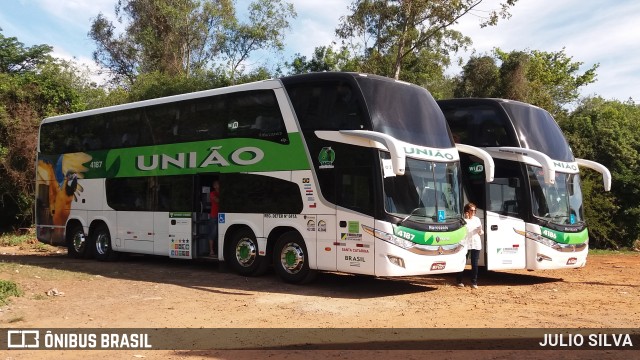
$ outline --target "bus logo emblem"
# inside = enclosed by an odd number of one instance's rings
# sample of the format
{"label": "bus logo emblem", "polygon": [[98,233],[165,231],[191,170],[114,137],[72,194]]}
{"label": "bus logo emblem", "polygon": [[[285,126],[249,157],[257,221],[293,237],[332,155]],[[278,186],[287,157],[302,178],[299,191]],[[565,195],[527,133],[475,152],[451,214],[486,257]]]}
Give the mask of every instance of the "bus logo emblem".
{"label": "bus logo emblem", "polygon": [[335,154],[334,150],[330,147],[323,147],[319,154],[318,159],[320,164],[319,168],[323,169],[334,168],[333,163],[335,160]]}

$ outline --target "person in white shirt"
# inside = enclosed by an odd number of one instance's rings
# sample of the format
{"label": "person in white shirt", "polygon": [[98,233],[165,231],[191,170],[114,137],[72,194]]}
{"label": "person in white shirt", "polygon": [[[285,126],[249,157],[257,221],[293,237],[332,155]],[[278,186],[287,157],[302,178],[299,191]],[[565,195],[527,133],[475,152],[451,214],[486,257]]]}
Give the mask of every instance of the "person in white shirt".
{"label": "person in white shirt", "polygon": [[[475,216],[476,212],[476,205],[472,203],[467,203],[464,208],[464,216],[466,223],[467,233],[463,243],[468,250],[469,250],[471,262],[471,288],[477,288],[478,266],[478,262],[482,245],[482,237],[484,234],[481,222],[479,218]],[[458,273],[456,278],[458,287],[464,287],[462,280],[463,276],[462,272]]]}

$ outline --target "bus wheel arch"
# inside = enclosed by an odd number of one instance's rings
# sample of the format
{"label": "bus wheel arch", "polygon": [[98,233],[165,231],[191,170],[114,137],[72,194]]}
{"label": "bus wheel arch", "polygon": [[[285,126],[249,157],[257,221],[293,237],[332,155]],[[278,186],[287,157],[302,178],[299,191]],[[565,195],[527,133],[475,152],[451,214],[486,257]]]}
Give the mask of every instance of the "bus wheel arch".
{"label": "bus wheel arch", "polygon": [[250,227],[243,225],[233,225],[226,231],[224,245],[224,256],[225,260],[233,269],[237,273],[244,276],[258,276],[264,274],[269,264],[264,256],[259,256],[258,242],[254,232]]}
{"label": "bus wheel arch", "polygon": [[90,258],[92,255],[92,249],[89,238],[84,232],[84,229],[80,221],[73,219],[66,224],[66,240],[68,251],[68,255],[74,258]]}
{"label": "bus wheel arch", "polygon": [[316,274],[315,270],[310,269],[309,264],[309,254],[304,240],[300,233],[296,231],[287,231],[279,236],[275,244],[273,254],[273,263],[275,271],[285,282],[296,284],[303,284],[311,281],[315,278]]}
{"label": "bus wheel arch", "polygon": [[110,232],[107,224],[101,221],[95,221],[91,224],[89,233],[90,235],[90,243],[92,246],[95,254],[95,258],[100,261],[115,261],[118,257],[118,253],[113,248]]}

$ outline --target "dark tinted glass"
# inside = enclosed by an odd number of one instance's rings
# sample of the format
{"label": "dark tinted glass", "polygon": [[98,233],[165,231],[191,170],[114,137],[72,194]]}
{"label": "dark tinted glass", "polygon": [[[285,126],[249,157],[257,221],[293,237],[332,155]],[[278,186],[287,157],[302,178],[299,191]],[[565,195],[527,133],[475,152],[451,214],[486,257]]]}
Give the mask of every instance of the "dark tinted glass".
{"label": "dark tinted glass", "polygon": [[301,213],[303,209],[303,205],[300,188],[298,184],[288,181],[271,177],[252,174],[221,174],[220,179],[221,188],[220,201],[220,211],[232,213],[273,213],[296,214]]}
{"label": "dark tinted glass", "polygon": [[502,104],[509,114],[518,133],[521,134],[521,142],[524,147],[543,152],[553,159],[568,162],[573,162],[574,158],[573,154],[560,128],[553,117],[545,110],[526,104],[509,102]]}
{"label": "dark tinted glass", "polygon": [[107,204],[113,209],[121,211],[161,211],[163,212],[192,211],[193,197],[193,176],[166,176],[162,177],[111,178],[106,180],[106,184]]}
{"label": "dark tinted glass", "polygon": [[257,90],[200,98],[106,113],[43,124],[41,130],[40,151],[46,154],[55,154],[71,152],[84,152],[94,150],[145,146],[226,138],[248,137],[287,144],[289,140],[281,113],[274,92],[270,90]]}
{"label": "dark tinted glass", "polygon": [[355,89],[345,80],[328,80],[287,86],[287,90],[303,132],[319,130],[338,130],[371,129],[366,123],[365,112],[362,106],[362,102],[358,94],[359,89]]}
{"label": "dark tinted glass", "polygon": [[502,109],[497,103],[487,104],[446,103],[448,104],[443,106],[443,111],[449,126],[455,142],[479,147],[520,146],[515,135],[513,128],[508,118]]}
{"label": "dark tinted glass", "polygon": [[153,201],[151,189],[151,182],[149,177],[139,177],[135,178],[128,178],[106,179],[106,185],[107,203],[112,209],[123,211],[153,211]]}
{"label": "dark tinted glass", "polygon": [[454,147],[446,122],[440,109],[431,95],[427,90],[421,87],[391,80],[372,77],[356,77],[366,103],[374,130],[390,135],[402,141],[422,146],[438,148],[449,148]]}

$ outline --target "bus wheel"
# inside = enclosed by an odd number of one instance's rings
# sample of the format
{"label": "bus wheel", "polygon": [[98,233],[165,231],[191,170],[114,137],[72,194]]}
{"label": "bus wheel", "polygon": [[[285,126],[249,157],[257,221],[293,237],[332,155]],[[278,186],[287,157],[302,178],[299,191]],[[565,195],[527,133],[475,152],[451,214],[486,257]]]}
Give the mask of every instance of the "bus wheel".
{"label": "bus wheel", "polygon": [[244,276],[259,275],[263,273],[266,266],[266,261],[258,255],[258,243],[256,237],[250,229],[244,228],[234,233],[229,244],[228,253],[229,257],[225,256],[228,260],[232,268],[239,274]]}
{"label": "bus wheel", "polygon": [[286,282],[290,283],[299,284],[305,283],[311,281],[315,276],[316,272],[309,268],[308,254],[304,240],[300,237],[298,233],[292,231],[283,234],[276,242],[273,255],[273,260],[276,273]]}
{"label": "bus wheel", "polygon": [[92,250],[88,244],[88,240],[84,233],[83,228],[80,224],[76,224],[69,227],[68,238],[68,256],[75,258],[89,258],[91,254],[90,250]]}
{"label": "bus wheel", "polygon": [[112,249],[112,245],[109,231],[107,227],[103,224],[97,226],[93,232],[92,237],[92,242],[95,246],[95,256],[97,260],[102,261],[112,261],[117,259],[117,252]]}

